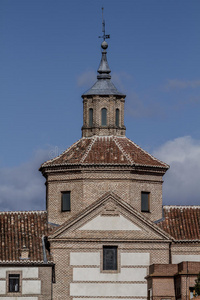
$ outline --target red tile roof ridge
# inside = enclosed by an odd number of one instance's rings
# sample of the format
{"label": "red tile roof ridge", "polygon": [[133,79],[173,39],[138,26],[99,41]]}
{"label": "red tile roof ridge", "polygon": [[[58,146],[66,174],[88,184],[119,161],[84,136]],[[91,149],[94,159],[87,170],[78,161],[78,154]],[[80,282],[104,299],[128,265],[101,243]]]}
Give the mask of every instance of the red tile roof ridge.
{"label": "red tile roof ridge", "polygon": [[174,209],[189,209],[187,208],[196,209],[200,209],[200,205],[164,205],[163,208],[167,210]]}
{"label": "red tile roof ridge", "polygon": [[156,158],[152,155],[143,149],[138,145],[130,139],[128,138],[127,138],[132,144],[143,152],[147,155],[149,156],[154,160],[165,166],[167,168],[171,167],[170,166],[162,161]]}
{"label": "red tile roof ridge", "polygon": [[[89,165],[99,164],[114,165],[118,163],[125,165],[139,166],[157,168],[163,168],[168,170],[169,166],[163,162],[162,162],[151,155],[125,136],[117,136],[113,135],[103,136],[95,135],[91,137],[83,137],[81,138],[62,153],[58,156],[52,159],[47,161],[42,164],[39,170],[41,171],[44,167],[58,166]],[[118,156],[121,153],[125,160],[124,159],[124,163],[119,156],[118,161],[112,157],[112,153],[108,156],[104,155],[104,161],[100,161],[96,158],[95,145],[99,151],[103,149],[99,150],[98,141],[102,149],[102,143],[106,147],[107,142],[111,142],[115,145]]]}
{"label": "red tile roof ridge", "polygon": [[83,156],[80,161],[80,163],[84,163],[84,161],[88,155],[93,145],[97,139],[97,136],[93,136],[92,139],[90,136],[91,141],[87,149],[85,154]]}
{"label": "red tile roof ridge", "polygon": [[0,211],[0,214],[34,214],[32,213],[36,214],[40,214],[47,213],[47,212],[45,209],[44,211],[40,210],[36,211],[38,210],[34,210],[30,211]]}
{"label": "red tile roof ridge", "polygon": [[0,260],[0,264],[16,264],[14,263],[23,264],[21,265],[26,264],[26,265],[29,264],[34,264],[32,263],[39,264],[37,263],[42,264],[52,264],[53,262],[49,260],[48,259],[47,263],[42,260]]}
{"label": "red tile roof ridge", "polygon": [[73,147],[80,142],[81,139],[84,139],[84,137],[83,137],[74,143],[68,148],[59,155],[52,159],[48,160],[42,164],[41,164],[40,168],[47,166],[48,166],[48,164],[53,162],[59,158],[64,154],[65,154],[69,151],[70,151],[72,147]]}
{"label": "red tile roof ridge", "polygon": [[129,161],[130,161],[131,164],[134,164],[134,162],[127,152],[126,152],[117,140],[117,137],[115,136],[114,135],[113,139],[115,142],[115,143],[118,147],[122,153],[127,159]]}

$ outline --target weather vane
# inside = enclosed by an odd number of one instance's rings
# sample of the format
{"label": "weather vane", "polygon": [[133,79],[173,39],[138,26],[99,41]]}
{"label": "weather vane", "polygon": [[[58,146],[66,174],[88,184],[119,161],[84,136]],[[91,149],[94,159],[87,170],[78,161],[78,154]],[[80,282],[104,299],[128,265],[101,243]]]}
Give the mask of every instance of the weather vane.
{"label": "weather vane", "polygon": [[105,42],[105,38],[106,39],[110,38],[110,35],[106,35],[105,32],[105,21],[103,17],[103,13],[104,7],[102,7],[102,29],[103,35],[101,36],[99,36],[99,38],[103,38]]}

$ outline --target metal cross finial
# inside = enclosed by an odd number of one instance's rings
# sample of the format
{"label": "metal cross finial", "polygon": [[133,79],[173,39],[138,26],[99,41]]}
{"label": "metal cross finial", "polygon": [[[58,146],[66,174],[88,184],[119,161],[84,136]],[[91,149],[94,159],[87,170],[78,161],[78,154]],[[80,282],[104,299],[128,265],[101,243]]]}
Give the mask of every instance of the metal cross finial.
{"label": "metal cross finial", "polygon": [[99,36],[99,38],[103,38],[104,42],[105,40],[106,39],[110,38],[110,35],[106,35],[105,32],[105,21],[103,17],[103,13],[104,7],[102,7],[102,29],[103,35],[101,36]]}

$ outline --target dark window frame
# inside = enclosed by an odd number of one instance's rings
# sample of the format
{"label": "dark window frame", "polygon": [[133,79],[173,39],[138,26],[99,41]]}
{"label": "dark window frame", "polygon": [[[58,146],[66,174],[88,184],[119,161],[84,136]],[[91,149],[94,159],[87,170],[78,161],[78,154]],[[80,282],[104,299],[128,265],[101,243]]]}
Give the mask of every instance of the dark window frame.
{"label": "dark window frame", "polygon": [[93,125],[93,110],[91,107],[89,110],[89,127],[92,127]]}
{"label": "dark window frame", "polygon": [[104,271],[108,272],[109,271],[114,272],[118,271],[118,247],[116,246],[103,246],[103,262],[102,269],[103,273]]}
{"label": "dark window frame", "polygon": [[142,191],[141,194],[141,212],[144,212],[149,213],[150,211],[150,192]]}
{"label": "dark window frame", "polygon": [[105,107],[101,109],[101,126],[107,126],[107,107],[106,109]]}
{"label": "dark window frame", "polygon": [[118,128],[119,126],[119,118],[120,112],[118,108],[116,110],[115,120],[115,124]]}
{"label": "dark window frame", "polygon": [[[8,293],[20,293],[20,274],[18,273],[9,273],[8,276]],[[17,285],[17,289],[16,291],[16,287]]]}
{"label": "dark window frame", "polygon": [[[64,212],[71,211],[71,191],[62,191],[61,194],[61,212]],[[63,202],[68,202],[66,203]]]}

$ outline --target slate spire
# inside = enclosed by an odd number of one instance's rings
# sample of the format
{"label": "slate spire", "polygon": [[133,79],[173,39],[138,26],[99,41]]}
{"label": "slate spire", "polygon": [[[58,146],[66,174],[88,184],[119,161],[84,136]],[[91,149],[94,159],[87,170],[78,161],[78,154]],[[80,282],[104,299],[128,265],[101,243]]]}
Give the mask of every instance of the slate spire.
{"label": "slate spire", "polygon": [[97,75],[97,79],[111,79],[111,75],[109,75],[111,71],[108,64],[107,59],[107,55],[106,57],[107,52],[106,50],[108,47],[108,45],[106,41],[103,41],[101,45],[102,51],[102,56],[100,64],[97,73],[98,71],[99,75]]}
{"label": "slate spire", "polygon": [[99,67],[97,71],[98,72],[97,76],[97,80],[95,84],[87,91],[81,96],[94,95],[112,95],[125,96],[123,93],[119,92],[111,80],[111,74],[110,76],[111,71],[108,64],[107,57],[107,53],[108,43],[105,41],[111,37],[105,33],[105,21],[103,17],[103,7],[102,10],[102,29],[103,35],[98,37],[103,39],[103,41],[101,45],[102,55]]}
{"label": "slate spire", "polygon": [[124,125],[124,109],[125,95],[119,92],[111,80],[111,71],[108,64],[107,57],[107,52],[108,44],[105,40],[111,37],[105,34],[105,21],[102,15],[102,30],[103,34],[99,37],[103,39],[101,46],[101,53],[102,55],[99,67],[97,71],[97,80],[95,84],[87,91],[82,95],[83,101],[83,118],[82,135],[83,137],[100,136],[125,136],[125,132],[126,128]]}

